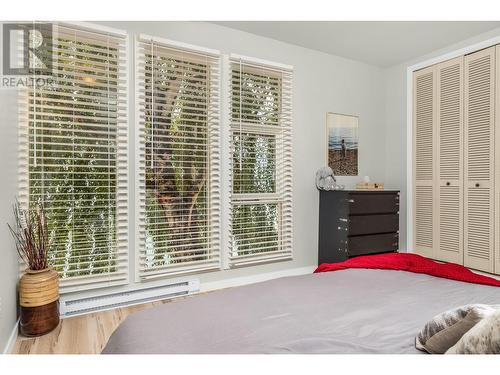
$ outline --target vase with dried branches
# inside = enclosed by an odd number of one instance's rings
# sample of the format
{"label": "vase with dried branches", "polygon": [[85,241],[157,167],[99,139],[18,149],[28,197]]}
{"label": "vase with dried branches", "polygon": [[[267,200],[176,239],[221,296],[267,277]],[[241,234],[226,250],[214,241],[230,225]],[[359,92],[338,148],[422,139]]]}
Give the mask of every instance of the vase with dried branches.
{"label": "vase with dried branches", "polygon": [[49,234],[46,216],[43,205],[37,205],[24,210],[17,201],[14,207],[15,226],[8,225],[15,242],[17,251],[23,262],[27,267],[19,282],[20,320],[20,329],[22,334],[26,336],[38,336],[50,332],[59,324],[59,280],[57,272],[50,268],[48,259],[49,245]]}

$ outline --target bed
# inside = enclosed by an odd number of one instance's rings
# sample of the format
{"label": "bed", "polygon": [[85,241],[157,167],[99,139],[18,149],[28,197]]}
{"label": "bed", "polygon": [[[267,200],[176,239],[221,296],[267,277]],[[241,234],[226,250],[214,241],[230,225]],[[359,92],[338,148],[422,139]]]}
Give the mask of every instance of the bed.
{"label": "bed", "polygon": [[439,313],[454,307],[472,303],[500,304],[500,288],[440,278],[428,275],[394,270],[368,269],[346,269],[340,271],[281,278],[269,281],[197,295],[134,314],[128,317],[113,334],[102,353],[109,354],[167,354],[188,353],[192,354],[225,353],[421,353],[414,348],[415,336],[430,318]]}

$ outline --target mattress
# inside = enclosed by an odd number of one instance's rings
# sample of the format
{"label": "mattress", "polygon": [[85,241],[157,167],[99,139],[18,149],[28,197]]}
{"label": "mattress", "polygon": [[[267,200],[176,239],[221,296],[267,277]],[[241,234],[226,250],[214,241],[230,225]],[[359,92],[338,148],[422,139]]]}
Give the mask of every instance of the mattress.
{"label": "mattress", "polygon": [[454,307],[472,303],[500,304],[500,288],[456,281],[402,271],[362,269],[348,269],[340,271],[281,278],[251,285],[236,287],[189,297],[130,315],[112,335],[102,353],[109,354],[178,354],[243,353],[420,353],[414,346],[415,336],[428,320],[437,314]]}

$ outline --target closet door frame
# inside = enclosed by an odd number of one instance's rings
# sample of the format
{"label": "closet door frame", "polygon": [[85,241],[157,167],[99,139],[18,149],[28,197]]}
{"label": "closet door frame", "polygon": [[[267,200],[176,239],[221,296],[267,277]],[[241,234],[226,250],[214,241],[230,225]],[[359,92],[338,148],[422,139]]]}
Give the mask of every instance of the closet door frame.
{"label": "closet door frame", "polygon": [[[500,34],[491,38],[433,57],[429,59],[418,62],[406,68],[406,165],[406,197],[403,199],[406,205],[401,207],[403,213],[406,209],[406,238],[402,244],[402,248],[409,252],[417,252],[415,247],[415,181],[414,160],[415,156],[414,135],[415,124],[413,107],[415,98],[414,77],[414,73],[430,66],[444,62],[457,57],[462,56],[476,52],[486,48],[497,46],[496,59],[497,70],[496,81],[497,90],[496,101],[496,129],[499,130],[495,132],[496,140],[496,145],[500,145],[500,54],[498,50],[500,43]],[[500,275],[500,207],[495,207],[495,248],[496,252],[495,269],[495,273]],[[500,185],[500,177],[495,174],[495,195],[496,193],[495,205],[500,205]],[[497,162],[500,162],[500,156],[496,155]],[[404,197],[405,192],[403,189],[402,193]]]}

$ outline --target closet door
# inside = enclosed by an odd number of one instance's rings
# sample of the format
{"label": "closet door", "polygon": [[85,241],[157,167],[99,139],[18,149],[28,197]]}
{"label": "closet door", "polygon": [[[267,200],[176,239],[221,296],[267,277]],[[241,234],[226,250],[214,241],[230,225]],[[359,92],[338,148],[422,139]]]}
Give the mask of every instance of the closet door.
{"label": "closet door", "polygon": [[493,272],[494,248],[494,124],[495,46],[487,49],[465,56],[465,102],[465,176],[464,242],[464,265],[471,268],[488,272]]}
{"label": "closet door", "polygon": [[414,152],[414,195],[413,199],[414,215],[414,248],[417,253],[429,257],[433,257],[435,244],[434,231],[436,216],[434,183],[435,177],[435,141],[436,103],[436,70],[434,66],[414,72],[413,83],[413,106],[414,142],[413,146]]}
{"label": "closet door", "polygon": [[[500,45],[496,45],[496,81],[495,94],[496,102],[495,111],[496,115],[495,117],[496,123],[495,127],[496,131],[495,150],[496,155],[495,160],[497,166],[500,166]],[[494,271],[496,274],[500,274],[500,171],[495,171],[495,219],[495,250],[496,248]]]}
{"label": "closet door", "polygon": [[463,119],[463,56],[437,65],[437,91],[436,100],[437,124],[436,128],[437,134],[437,182],[436,191],[438,216],[437,214],[438,225],[434,228],[436,241],[434,257],[439,260],[463,264]]}

